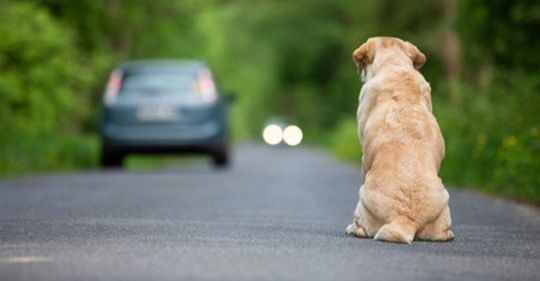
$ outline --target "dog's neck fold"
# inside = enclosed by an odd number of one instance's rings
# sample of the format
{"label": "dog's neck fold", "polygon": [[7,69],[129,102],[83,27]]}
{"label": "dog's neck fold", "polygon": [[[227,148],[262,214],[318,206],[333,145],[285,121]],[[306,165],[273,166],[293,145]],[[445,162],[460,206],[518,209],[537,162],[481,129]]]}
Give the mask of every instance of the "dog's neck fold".
{"label": "dog's neck fold", "polygon": [[406,54],[402,54],[398,56],[395,55],[395,53],[386,54],[382,52],[375,55],[372,63],[367,65],[362,71],[361,76],[362,82],[366,83],[368,81],[374,78],[377,73],[387,68],[400,69],[406,68],[407,69],[415,69],[411,60]]}

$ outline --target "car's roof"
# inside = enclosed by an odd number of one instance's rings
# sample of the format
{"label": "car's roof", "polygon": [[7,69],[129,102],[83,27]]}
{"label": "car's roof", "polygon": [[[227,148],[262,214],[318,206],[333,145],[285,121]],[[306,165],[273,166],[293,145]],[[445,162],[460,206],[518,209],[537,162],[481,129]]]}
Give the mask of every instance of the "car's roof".
{"label": "car's roof", "polygon": [[189,60],[167,59],[153,59],[149,60],[133,60],[127,61],[121,64],[119,68],[123,71],[128,72],[135,72],[158,71],[180,71],[193,72],[201,70],[207,70],[208,66],[203,61],[195,60]]}

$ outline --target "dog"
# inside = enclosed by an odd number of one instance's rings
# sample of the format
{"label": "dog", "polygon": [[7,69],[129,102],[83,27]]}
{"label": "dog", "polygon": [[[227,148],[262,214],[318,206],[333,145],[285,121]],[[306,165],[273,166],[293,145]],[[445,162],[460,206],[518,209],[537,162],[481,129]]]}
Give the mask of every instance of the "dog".
{"label": "dog", "polygon": [[359,137],[363,152],[362,160],[363,182],[359,191],[359,200],[354,213],[353,223],[346,228],[346,234],[390,242],[410,244],[414,240],[448,241],[453,239],[454,235],[450,229],[451,223],[450,209],[448,205],[449,195],[438,175],[439,168],[445,153],[444,139],[432,110],[430,85],[418,70],[426,61],[426,57],[415,45],[395,37],[371,37],[353,52],[353,62],[361,73],[363,85],[360,92],[357,116]]}

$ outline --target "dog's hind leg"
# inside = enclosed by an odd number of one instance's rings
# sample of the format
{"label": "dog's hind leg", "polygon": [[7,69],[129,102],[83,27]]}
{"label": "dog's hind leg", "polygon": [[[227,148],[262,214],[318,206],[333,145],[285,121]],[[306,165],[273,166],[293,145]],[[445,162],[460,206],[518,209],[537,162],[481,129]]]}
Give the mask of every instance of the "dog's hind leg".
{"label": "dog's hind leg", "polygon": [[451,220],[450,211],[447,205],[436,220],[426,225],[419,230],[416,236],[417,240],[440,241],[448,241],[454,239],[454,233],[450,230]]}
{"label": "dog's hind leg", "polygon": [[360,198],[354,212],[354,216],[353,223],[349,225],[346,229],[346,233],[349,235],[353,235],[357,237],[361,237],[363,238],[370,237],[367,227],[369,227],[370,222],[371,222],[369,213],[366,210],[362,202],[362,199]]}
{"label": "dog's hind leg", "polygon": [[351,235],[353,235],[357,237],[366,238],[368,237],[366,231],[360,226],[355,221],[346,228],[346,234]]}

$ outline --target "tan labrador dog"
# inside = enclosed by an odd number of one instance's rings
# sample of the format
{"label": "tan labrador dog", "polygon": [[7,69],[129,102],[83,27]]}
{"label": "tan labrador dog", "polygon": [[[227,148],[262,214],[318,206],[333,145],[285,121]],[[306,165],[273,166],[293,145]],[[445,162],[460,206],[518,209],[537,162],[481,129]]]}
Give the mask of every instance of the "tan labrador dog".
{"label": "tan labrador dog", "polygon": [[439,168],[445,152],[444,142],[440,129],[432,112],[430,86],[418,70],[426,61],[425,55],[414,45],[401,39],[389,37],[375,37],[368,40],[353,52],[353,59],[358,69],[362,71],[363,86],[360,93],[357,116],[358,122],[358,133],[363,151],[363,169],[364,181],[359,192],[359,201],[355,210],[353,223],[347,227],[346,232],[359,237],[374,237],[374,239],[400,243],[411,243],[414,239],[419,240],[448,241],[452,239],[450,211],[448,205],[449,195],[438,175]]}

